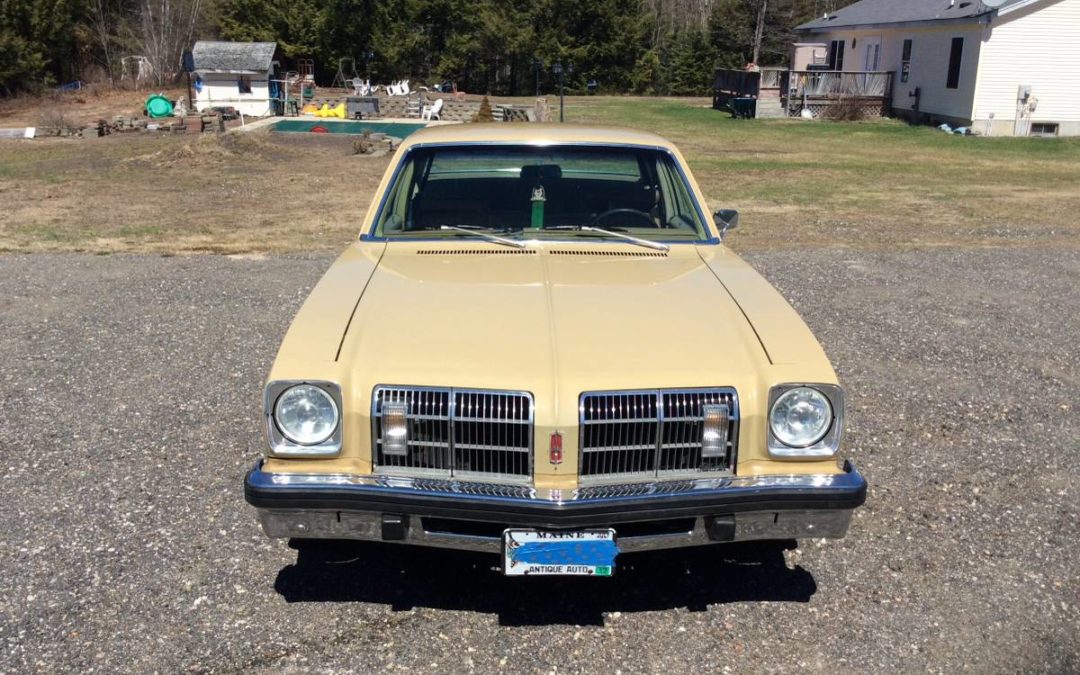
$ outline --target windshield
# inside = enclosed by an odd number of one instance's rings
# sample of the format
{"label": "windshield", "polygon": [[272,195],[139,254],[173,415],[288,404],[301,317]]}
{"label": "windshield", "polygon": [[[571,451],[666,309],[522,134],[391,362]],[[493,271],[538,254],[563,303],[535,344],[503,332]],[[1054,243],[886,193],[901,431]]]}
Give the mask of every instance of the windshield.
{"label": "windshield", "polygon": [[376,220],[376,236],[395,236],[422,233],[461,237],[460,231],[442,229],[449,227],[504,233],[523,231],[529,236],[604,236],[596,231],[578,228],[600,228],[655,240],[701,240],[709,237],[690,191],[673,158],[665,152],[649,148],[570,146],[455,146],[413,149],[403,161]]}

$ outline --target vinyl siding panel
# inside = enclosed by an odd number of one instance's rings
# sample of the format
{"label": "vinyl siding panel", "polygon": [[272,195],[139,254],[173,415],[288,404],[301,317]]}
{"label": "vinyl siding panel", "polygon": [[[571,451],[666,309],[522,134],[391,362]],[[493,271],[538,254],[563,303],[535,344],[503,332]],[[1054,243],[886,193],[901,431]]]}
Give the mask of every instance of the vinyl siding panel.
{"label": "vinyl siding panel", "polygon": [[1005,126],[1001,123],[1007,119],[1009,129],[1016,115],[1016,98],[1019,85],[1031,85],[1038,104],[1031,121],[1057,122],[1075,128],[1080,121],[1080,0],[1046,0],[998,17],[987,30],[988,35],[981,59],[975,103],[975,119],[986,121],[993,112],[996,133]]}
{"label": "vinyl siding panel", "polygon": [[242,115],[254,117],[263,116],[270,114],[269,85],[269,75],[251,76],[251,93],[240,93],[237,84],[239,76],[235,75],[210,73],[201,75],[203,82],[202,92],[196,92],[196,108],[201,111],[217,106],[230,106],[237,109]]}
{"label": "vinyl siding panel", "polygon": [[[898,110],[911,110],[915,99],[908,95],[918,87],[921,91],[920,110],[926,114],[965,120],[971,120],[984,31],[982,25],[974,22],[969,24],[957,24],[942,26],[885,28],[861,30],[842,30],[812,34],[804,40],[827,43],[835,39],[846,39],[845,71],[866,70],[867,53],[865,46],[872,41],[881,40],[879,70],[894,72],[893,107]],[[954,37],[964,37],[964,44],[958,89],[946,88],[951,44]],[[901,83],[902,47],[904,39],[911,39],[913,44],[909,82]]]}

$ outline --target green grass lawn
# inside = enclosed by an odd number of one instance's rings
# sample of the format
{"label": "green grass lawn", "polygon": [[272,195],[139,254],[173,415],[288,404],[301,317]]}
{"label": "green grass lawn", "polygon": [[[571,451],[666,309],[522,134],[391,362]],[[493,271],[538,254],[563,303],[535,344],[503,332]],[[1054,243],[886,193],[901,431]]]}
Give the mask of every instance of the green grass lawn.
{"label": "green grass lawn", "polygon": [[1080,211],[1080,139],[983,138],[951,136],[930,127],[916,127],[890,120],[857,123],[793,120],[738,120],[708,107],[707,100],[639,99],[573,99],[567,109],[569,121],[608,124],[651,130],[674,141],[687,158],[711,205],[738,208],[743,212],[742,245],[818,243],[868,245],[963,243],[998,243],[1052,239],[1076,242],[1080,231],[1075,214]]}

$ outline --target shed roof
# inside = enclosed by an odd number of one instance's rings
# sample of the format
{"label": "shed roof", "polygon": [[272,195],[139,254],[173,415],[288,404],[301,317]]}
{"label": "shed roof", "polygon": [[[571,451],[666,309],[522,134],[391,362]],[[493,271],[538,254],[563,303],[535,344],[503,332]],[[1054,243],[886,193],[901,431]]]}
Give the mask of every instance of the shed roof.
{"label": "shed roof", "polygon": [[979,0],[899,0],[861,0],[825,16],[798,26],[796,30],[809,32],[840,28],[907,23],[972,20],[995,11],[1002,12],[1018,4],[1027,4],[1031,0],[1007,0],[997,9],[989,7]]}
{"label": "shed roof", "polygon": [[199,72],[217,72],[247,74],[256,74],[270,71],[273,58],[277,46],[275,42],[243,42],[199,41],[194,44],[192,53],[195,70]]}

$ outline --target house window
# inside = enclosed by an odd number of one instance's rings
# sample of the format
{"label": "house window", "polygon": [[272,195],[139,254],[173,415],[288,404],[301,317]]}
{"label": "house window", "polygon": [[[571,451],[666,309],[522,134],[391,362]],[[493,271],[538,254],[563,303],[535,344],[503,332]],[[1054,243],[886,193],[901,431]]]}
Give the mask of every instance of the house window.
{"label": "house window", "polygon": [[908,83],[910,76],[911,57],[912,53],[913,42],[910,38],[903,41],[902,53],[901,74],[901,83]]}
{"label": "house window", "polygon": [[952,38],[947,80],[947,89],[958,89],[960,77],[960,72],[964,42],[964,38],[960,37]]}
{"label": "house window", "polygon": [[834,40],[830,42],[829,53],[829,58],[828,62],[830,70],[839,71],[843,71],[845,44],[845,40]]}
{"label": "house window", "polygon": [[239,77],[238,83],[238,87],[239,93],[244,94],[248,94],[252,93],[252,89],[251,76],[244,75]]}
{"label": "house window", "polygon": [[1036,123],[1031,123],[1030,135],[1035,136],[1057,136],[1059,127],[1058,123]]}

